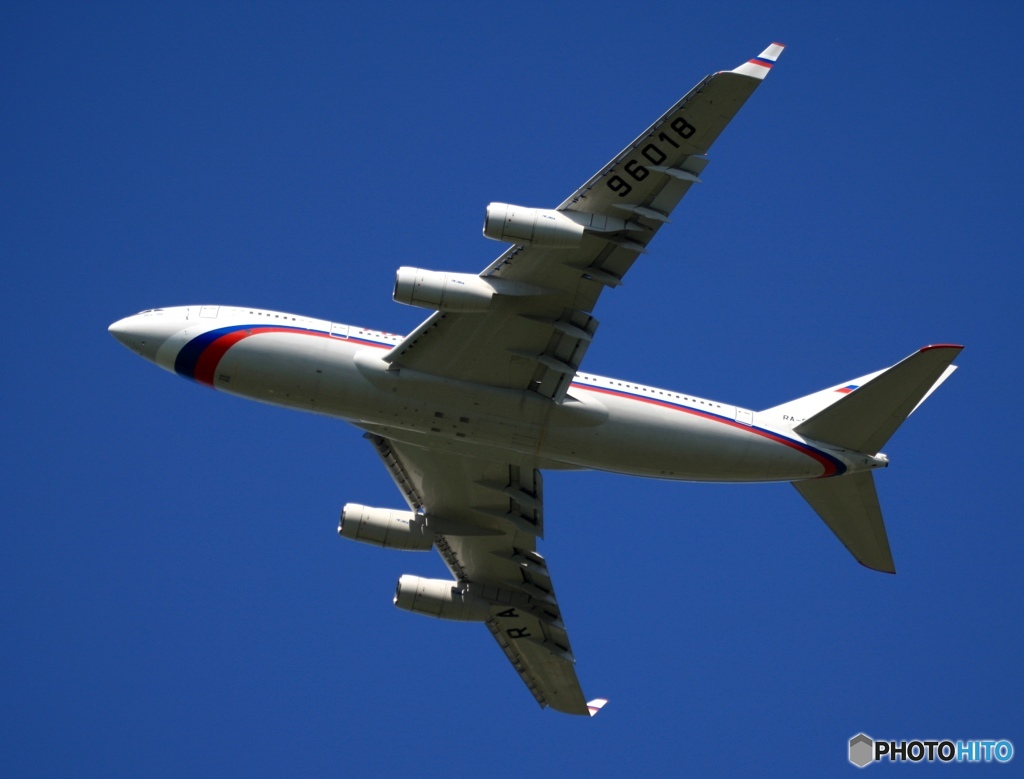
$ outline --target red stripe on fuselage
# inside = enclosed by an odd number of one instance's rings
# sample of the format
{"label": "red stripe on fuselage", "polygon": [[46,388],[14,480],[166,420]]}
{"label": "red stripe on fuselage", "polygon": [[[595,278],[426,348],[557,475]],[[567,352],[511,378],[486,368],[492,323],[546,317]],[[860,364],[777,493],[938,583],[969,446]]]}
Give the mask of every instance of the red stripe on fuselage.
{"label": "red stripe on fuselage", "polygon": [[299,330],[283,327],[255,327],[239,330],[223,335],[208,345],[197,361],[193,378],[198,382],[212,387],[219,362],[232,346],[249,336],[268,333],[279,333],[311,336],[339,341],[346,341],[377,348],[390,349],[390,345],[354,338],[341,338],[325,332],[309,330]]}
{"label": "red stripe on fuselage", "polygon": [[821,478],[836,475],[837,469],[834,463],[808,445],[784,437],[775,433],[731,420],[711,413],[663,401],[605,388],[581,384],[573,382],[572,387],[609,395],[671,409],[742,430],[786,446],[814,459],[824,468]]}

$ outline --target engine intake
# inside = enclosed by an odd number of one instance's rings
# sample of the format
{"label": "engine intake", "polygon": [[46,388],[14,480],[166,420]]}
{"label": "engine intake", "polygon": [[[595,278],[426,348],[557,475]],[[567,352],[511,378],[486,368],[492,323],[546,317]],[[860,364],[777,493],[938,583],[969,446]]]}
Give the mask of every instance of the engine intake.
{"label": "engine intake", "polygon": [[397,584],[394,603],[398,608],[436,618],[461,621],[484,621],[490,617],[490,602],[470,593],[464,586],[453,580],[428,579],[410,575],[402,575]]}
{"label": "engine intake", "polygon": [[427,527],[426,518],[409,511],[405,511],[376,508],[350,503],[343,506],[338,531],[340,536],[353,540],[391,549],[424,551],[432,548],[434,535]]}

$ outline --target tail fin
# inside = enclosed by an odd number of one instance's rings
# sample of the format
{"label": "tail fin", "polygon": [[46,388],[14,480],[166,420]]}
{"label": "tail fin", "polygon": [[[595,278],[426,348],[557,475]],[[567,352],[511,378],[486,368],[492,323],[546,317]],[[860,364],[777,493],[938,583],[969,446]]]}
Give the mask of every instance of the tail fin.
{"label": "tail fin", "polygon": [[[951,363],[964,347],[953,345],[927,346],[890,368],[770,410],[793,414],[809,414],[792,429],[798,434],[823,443],[866,454],[876,454],[905,420],[956,369]],[[794,486],[857,560],[868,568],[895,574],[895,568],[871,471],[862,471],[834,478],[793,482]]]}

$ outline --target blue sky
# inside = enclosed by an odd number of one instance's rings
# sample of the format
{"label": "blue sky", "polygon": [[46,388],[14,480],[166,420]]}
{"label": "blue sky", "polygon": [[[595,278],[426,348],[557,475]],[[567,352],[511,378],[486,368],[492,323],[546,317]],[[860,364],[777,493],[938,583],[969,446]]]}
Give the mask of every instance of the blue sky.
{"label": "blue sky", "polygon": [[[1010,3],[645,5],[594,2],[501,7],[308,4],[6,4],[0,29],[0,216],[9,366],[3,388],[4,541],[0,544],[2,753],[10,775],[496,775],[832,774],[848,770],[846,740],[862,731],[879,738],[1007,738],[1023,750],[1024,653],[1019,411],[1007,399],[1021,381],[1021,117],[1016,52],[1022,13]],[[423,314],[389,300],[398,265],[476,273],[502,250],[479,233],[488,201],[553,208],[707,72],[734,67],[776,39],[789,45],[775,70],[712,149],[703,184],[690,193],[620,290],[603,297],[584,369],[761,409],[891,364],[928,342],[965,343],[960,369],[885,447],[893,465],[877,481],[899,574],[887,577],[857,566],[791,487],[668,483],[591,473],[548,475],[545,553],[553,570],[585,693],[612,701],[593,721],[540,711],[483,627],[419,619],[390,605],[399,574],[444,575],[439,557],[382,551],[337,539],[337,514],[345,502],[401,506],[401,497],[358,432],[343,423],[243,402],[179,380],[135,358],[105,333],[109,322],[147,307],[215,302],[266,307],[397,332],[412,330]]]}

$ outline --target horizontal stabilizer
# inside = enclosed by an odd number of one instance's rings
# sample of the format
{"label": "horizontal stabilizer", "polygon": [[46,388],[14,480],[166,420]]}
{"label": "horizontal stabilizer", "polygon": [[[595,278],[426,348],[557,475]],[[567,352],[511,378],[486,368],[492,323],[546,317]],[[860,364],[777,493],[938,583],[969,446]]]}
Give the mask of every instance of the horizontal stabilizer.
{"label": "horizontal stabilizer", "polygon": [[925,398],[955,370],[951,363],[964,347],[955,345],[938,345],[925,347],[894,366],[877,374],[861,386],[851,385],[836,391],[842,396],[838,400],[795,427],[793,431],[802,436],[849,450],[871,454],[877,453],[897,429]]}
{"label": "horizontal stabilizer", "polygon": [[588,710],[591,717],[595,716],[608,702],[608,699],[596,698],[587,703]]}
{"label": "horizontal stabilizer", "polygon": [[873,474],[868,471],[834,478],[792,482],[793,485],[856,559],[867,568],[887,573],[895,573],[895,568],[874,484]]}

